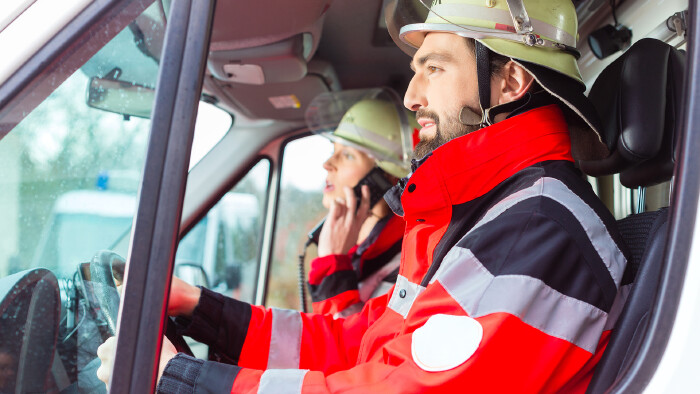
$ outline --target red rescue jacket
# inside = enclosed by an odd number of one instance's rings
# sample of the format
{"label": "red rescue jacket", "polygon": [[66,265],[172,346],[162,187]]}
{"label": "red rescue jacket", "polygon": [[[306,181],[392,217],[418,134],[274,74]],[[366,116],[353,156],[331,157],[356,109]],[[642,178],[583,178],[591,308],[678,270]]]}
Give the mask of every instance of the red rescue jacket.
{"label": "red rescue jacket", "polygon": [[[389,294],[369,300],[360,313],[336,320],[333,316],[254,306],[224,298],[205,291],[189,328],[195,337],[211,344],[238,366],[204,362],[199,368],[196,386],[213,390],[218,387],[238,393],[273,392],[319,393],[336,392],[380,393],[401,392],[584,392],[624,300],[620,288],[631,280],[625,275],[626,252],[612,217],[573,164],[567,127],[562,112],[556,105],[537,108],[446,143],[422,161],[407,180],[402,180],[395,190],[401,206],[390,203],[406,222],[398,281]],[[194,363],[180,356],[170,363]],[[171,378],[168,366],[163,378]]]}
{"label": "red rescue jacket", "polygon": [[401,217],[391,214],[379,220],[365,240],[360,244],[355,246],[345,255],[330,255],[313,259],[309,273],[309,287],[314,313],[329,314],[344,316],[359,312],[366,301],[387,292],[395,283],[399,267],[401,246],[405,224]]}

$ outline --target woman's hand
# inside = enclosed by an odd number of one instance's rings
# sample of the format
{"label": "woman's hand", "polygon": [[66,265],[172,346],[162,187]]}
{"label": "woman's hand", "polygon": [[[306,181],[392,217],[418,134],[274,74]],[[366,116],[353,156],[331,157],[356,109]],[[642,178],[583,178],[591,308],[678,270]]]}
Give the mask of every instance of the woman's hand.
{"label": "woman's hand", "polygon": [[201,289],[197,287],[193,286],[178,278],[173,275],[171,286],[167,312],[169,316],[176,316],[191,317],[192,314],[199,301],[201,294]]}
{"label": "woman's hand", "polygon": [[332,202],[328,215],[319,236],[318,251],[318,256],[321,257],[329,255],[347,254],[352,247],[356,244],[362,225],[370,214],[369,198],[370,196],[369,189],[366,185],[362,185],[362,197],[359,208],[360,209],[356,209],[358,200],[355,197],[352,189],[348,187],[343,188],[346,196],[345,200],[337,199]]}

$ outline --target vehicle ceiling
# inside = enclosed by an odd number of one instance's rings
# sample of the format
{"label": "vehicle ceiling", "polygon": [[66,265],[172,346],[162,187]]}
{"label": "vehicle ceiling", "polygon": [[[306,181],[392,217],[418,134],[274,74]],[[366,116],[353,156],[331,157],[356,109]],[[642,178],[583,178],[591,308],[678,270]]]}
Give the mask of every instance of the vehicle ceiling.
{"label": "vehicle ceiling", "polygon": [[[409,65],[410,58],[395,45],[385,28],[377,29],[378,20],[385,17],[380,13],[388,0],[334,0],[327,13],[323,29],[323,33],[319,47],[315,57],[326,60],[333,64],[343,89],[350,89],[380,86],[389,86],[403,93],[412,75]],[[589,0],[574,0],[575,5],[592,2]],[[593,1],[598,4],[605,1]]]}
{"label": "vehicle ceiling", "polygon": [[[331,89],[352,89],[382,86],[390,86],[402,94],[405,90],[412,74],[409,68],[410,58],[393,43],[383,23],[382,9],[389,0],[306,0],[302,3],[272,0],[262,0],[253,2],[233,2],[221,1],[217,3],[211,44],[210,59],[219,51],[235,51],[245,48],[260,47],[288,39],[302,33],[311,33],[313,57],[305,59],[309,70],[306,76],[289,82],[267,83],[260,85],[239,84],[213,75],[210,63],[204,90],[218,99],[221,107],[252,119],[267,118],[282,120],[303,120],[303,112],[310,99],[322,92]],[[299,101],[298,108],[276,109],[270,104],[269,97],[294,94]],[[573,0],[579,12],[585,14],[607,3],[602,0]],[[245,59],[241,60],[230,54],[229,63],[248,63]],[[282,69],[290,70],[285,63]],[[330,67],[326,66],[323,61],[330,63]]]}
{"label": "vehicle ceiling", "polygon": [[[258,0],[254,2],[218,1],[216,7],[203,92],[209,100],[240,118],[280,120],[303,124],[305,110],[311,100],[319,94],[330,90],[353,89],[388,86],[403,95],[412,75],[409,65],[410,58],[393,43],[385,25],[383,11],[391,0],[306,0],[299,2],[273,0]],[[173,0],[160,0],[130,26],[121,41],[132,41],[137,50],[130,54],[107,46],[99,55],[100,62],[110,66],[97,70],[88,63],[81,69],[90,77],[106,77],[111,70],[119,69],[121,80],[151,87],[155,85],[155,72],[164,35],[165,20]],[[593,15],[609,12],[606,0],[574,0],[582,24]],[[152,71],[147,73],[131,64],[128,59],[139,59],[144,55],[154,60]],[[582,26],[579,30],[583,34],[591,26]],[[586,45],[579,44],[582,53],[588,49]]]}

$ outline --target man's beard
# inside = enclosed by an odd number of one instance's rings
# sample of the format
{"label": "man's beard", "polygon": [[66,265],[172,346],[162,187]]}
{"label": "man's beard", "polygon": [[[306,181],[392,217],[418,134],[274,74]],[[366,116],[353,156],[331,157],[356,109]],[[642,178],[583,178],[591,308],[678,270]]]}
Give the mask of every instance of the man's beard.
{"label": "man's beard", "polygon": [[470,133],[479,129],[481,126],[473,126],[462,124],[457,117],[450,116],[446,117],[444,121],[440,122],[438,115],[431,111],[421,108],[416,112],[416,118],[430,118],[435,124],[436,128],[436,132],[434,136],[421,139],[414,149],[414,158],[421,159],[445,143],[453,139]]}

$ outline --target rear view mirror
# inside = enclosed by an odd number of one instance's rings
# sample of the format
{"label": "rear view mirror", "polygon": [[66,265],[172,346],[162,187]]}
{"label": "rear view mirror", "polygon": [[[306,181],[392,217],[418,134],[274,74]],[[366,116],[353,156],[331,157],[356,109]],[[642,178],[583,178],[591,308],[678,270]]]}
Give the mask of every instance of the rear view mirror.
{"label": "rear view mirror", "polygon": [[177,263],[175,266],[175,270],[174,275],[189,284],[195,286],[201,286],[207,288],[209,287],[209,281],[206,273],[200,265],[192,263]]}
{"label": "rear view mirror", "polygon": [[[127,116],[133,116],[145,118],[149,118],[151,114],[155,93],[155,89],[129,82],[121,81],[110,76],[104,78],[94,77],[90,78],[87,91],[86,103],[90,107]],[[119,73],[114,73],[116,77]]]}

